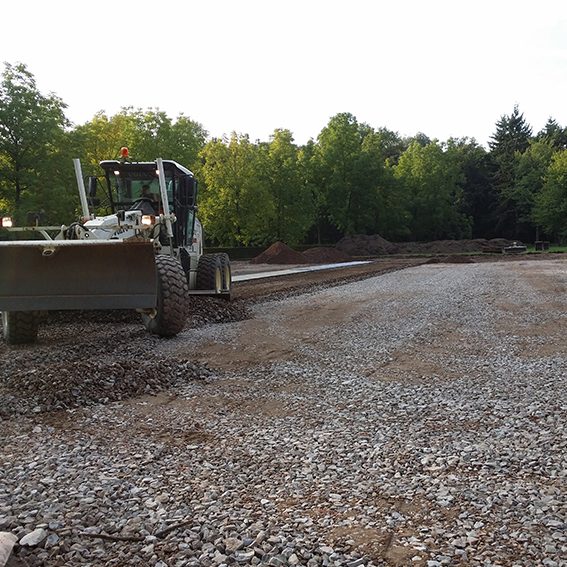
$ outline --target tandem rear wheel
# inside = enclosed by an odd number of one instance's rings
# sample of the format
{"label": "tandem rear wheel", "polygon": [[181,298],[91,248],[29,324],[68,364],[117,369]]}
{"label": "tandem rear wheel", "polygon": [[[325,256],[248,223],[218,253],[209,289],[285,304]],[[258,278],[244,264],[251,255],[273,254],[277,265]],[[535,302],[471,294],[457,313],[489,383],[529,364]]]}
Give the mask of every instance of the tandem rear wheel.
{"label": "tandem rear wheel", "polygon": [[226,299],[230,299],[231,289],[231,274],[230,259],[226,253],[218,253],[216,254],[205,254],[200,257],[197,269],[196,287],[200,290],[210,290]]}

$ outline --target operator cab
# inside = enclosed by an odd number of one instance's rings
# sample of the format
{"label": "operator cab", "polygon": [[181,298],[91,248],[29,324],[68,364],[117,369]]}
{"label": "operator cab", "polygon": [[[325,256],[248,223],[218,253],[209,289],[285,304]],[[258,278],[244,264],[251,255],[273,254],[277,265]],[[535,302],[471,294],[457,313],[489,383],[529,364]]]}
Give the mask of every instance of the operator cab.
{"label": "operator cab", "polygon": [[[156,162],[133,162],[113,160],[99,162],[104,171],[110,204],[113,213],[123,210],[140,210],[143,215],[151,215],[158,216],[164,212]],[[174,238],[176,246],[186,246],[191,244],[194,230],[197,187],[197,183],[191,171],[174,161],[170,160],[163,160],[167,198],[170,212],[174,213],[176,218],[174,225]]]}

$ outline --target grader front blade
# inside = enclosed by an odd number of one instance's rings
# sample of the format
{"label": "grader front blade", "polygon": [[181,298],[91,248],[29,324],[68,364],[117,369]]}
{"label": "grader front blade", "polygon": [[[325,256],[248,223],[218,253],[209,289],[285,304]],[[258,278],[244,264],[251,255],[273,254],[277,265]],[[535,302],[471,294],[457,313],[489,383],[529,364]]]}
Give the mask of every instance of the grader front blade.
{"label": "grader front blade", "polygon": [[22,241],[0,242],[0,311],[22,311],[155,308],[157,304],[157,282],[154,247],[150,242],[117,240],[97,241],[76,240],[72,241],[40,240],[36,241]]}

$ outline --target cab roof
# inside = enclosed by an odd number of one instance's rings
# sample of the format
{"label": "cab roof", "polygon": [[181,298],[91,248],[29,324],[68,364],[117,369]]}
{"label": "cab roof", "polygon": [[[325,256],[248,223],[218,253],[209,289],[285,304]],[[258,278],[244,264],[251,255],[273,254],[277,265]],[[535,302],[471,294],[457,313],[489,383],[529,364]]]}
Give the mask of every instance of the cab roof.
{"label": "cab roof", "polygon": [[[155,175],[157,165],[155,161],[149,162],[134,162],[114,160],[105,160],[98,163],[107,173],[109,172],[120,171],[122,174],[147,172],[148,174]],[[188,175],[193,176],[193,173],[188,169],[173,160],[163,160],[164,171],[166,175],[168,174],[171,176]]]}

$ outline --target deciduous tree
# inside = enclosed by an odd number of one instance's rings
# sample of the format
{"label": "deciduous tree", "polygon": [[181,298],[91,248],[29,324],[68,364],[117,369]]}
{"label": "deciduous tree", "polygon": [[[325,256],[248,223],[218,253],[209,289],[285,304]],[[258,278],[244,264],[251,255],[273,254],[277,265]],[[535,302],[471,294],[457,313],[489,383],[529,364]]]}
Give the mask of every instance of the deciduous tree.
{"label": "deciduous tree", "polygon": [[[65,142],[65,128],[68,124],[64,114],[65,104],[56,94],[43,95],[39,90],[33,75],[24,64],[13,65],[6,62],[0,85],[0,196],[19,217],[25,214],[26,200],[36,203],[41,202],[50,207],[50,194],[61,188],[61,150]],[[50,210],[44,212],[49,217]]]}
{"label": "deciduous tree", "polygon": [[563,241],[567,241],[567,150],[562,150],[554,154],[546,173],[541,191],[535,198],[535,205],[533,215],[534,219],[546,232],[551,237]]}
{"label": "deciduous tree", "polygon": [[411,216],[411,236],[418,240],[434,240],[448,238],[458,238],[470,236],[470,220],[461,212],[462,186],[463,179],[461,169],[450,153],[444,151],[436,141],[422,147],[418,142],[413,142],[401,157],[395,169],[395,176],[402,185],[405,199]]}
{"label": "deciduous tree", "polygon": [[319,135],[316,153],[330,219],[343,232],[349,234],[365,231],[373,225],[375,219],[377,171],[383,165],[376,162],[364,147],[364,140],[373,130],[365,124],[360,124],[352,114],[342,113],[331,118],[328,124]]}
{"label": "deciduous tree", "polygon": [[261,147],[262,165],[262,172],[273,203],[273,218],[270,223],[271,239],[282,240],[291,245],[298,244],[302,242],[314,219],[314,213],[313,196],[308,186],[303,182],[299,162],[298,148],[293,142],[293,134],[288,130],[276,130],[269,143]]}
{"label": "deciduous tree", "polygon": [[215,242],[225,245],[237,245],[260,244],[268,240],[269,224],[274,215],[274,205],[264,179],[260,173],[259,147],[251,143],[248,136],[233,133],[229,140],[213,140],[206,144],[201,153],[203,163],[200,170],[204,185],[201,190],[200,213],[208,234]]}

